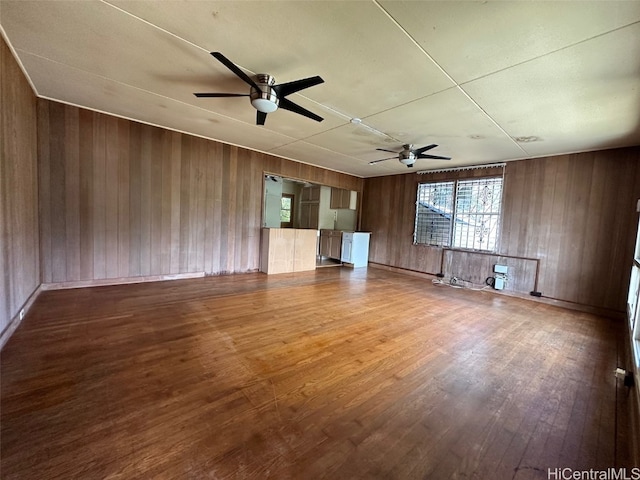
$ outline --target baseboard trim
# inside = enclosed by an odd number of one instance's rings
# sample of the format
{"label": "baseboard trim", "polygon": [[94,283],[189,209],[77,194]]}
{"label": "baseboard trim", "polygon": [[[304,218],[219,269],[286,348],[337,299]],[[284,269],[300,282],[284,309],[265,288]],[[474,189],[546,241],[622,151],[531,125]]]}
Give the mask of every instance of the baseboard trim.
{"label": "baseboard trim", "polygon": [[204,278],[205,272],[194,272],[192,273],[173,274],[130,277],[125,277],[66,282],[59,282],[43,283],[41,286],[42,290],[55,290],[79,288],[107,286],[141,283],[160,281],[177,280],[199,278]]}
{"label": "baseboard trim", "polygon": [[435,274],[397,267],[377,263],[373,262],[369,262],[367,266],[374,268],[393,272],[417,277],[426,279],[430,279],[437,278]]}
{"label": "baseboard trim", "polygon": [[[546,304],[568,309],[597,315],[620,320],[626,320],[626,312],[593,306],[580,304],[573,302],[543,296],[535,297],[524,293],[505,291],[506,290],[498,291],[488,288],[485,292],[498,295],[503,295]],[[369,262],[370,267],[427,279],[433,279],[438,277],[435,274],[381,264]]]}
{"label": "baseboard trim", "polygon": [[[0,351],[2,350],[27,314],[41,292],[43,290],[40,284],[33,292],[11,320],[5,329],[0,334]],[[20,312],[23,309],[25,313],[22,319],[20,317]]]}

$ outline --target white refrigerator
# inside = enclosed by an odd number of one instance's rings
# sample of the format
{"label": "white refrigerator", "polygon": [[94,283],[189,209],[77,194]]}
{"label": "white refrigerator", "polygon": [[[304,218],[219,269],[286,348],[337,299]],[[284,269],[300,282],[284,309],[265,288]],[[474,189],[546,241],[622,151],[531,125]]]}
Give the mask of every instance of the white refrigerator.
{"label": "white refrigerator", "polygon": [[369,242],[371,233],[369,232],[343,232],[342,237],[341,262],[351,264],[356,268],[369,266],[368,265]]}

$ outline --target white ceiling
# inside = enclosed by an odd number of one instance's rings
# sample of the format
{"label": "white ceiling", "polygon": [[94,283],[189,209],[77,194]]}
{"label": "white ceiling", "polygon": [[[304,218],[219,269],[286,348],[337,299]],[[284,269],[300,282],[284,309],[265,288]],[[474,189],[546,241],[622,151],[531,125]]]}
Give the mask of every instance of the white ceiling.
{"label": "white ceiling", "polygon": [[[39,96],[185,132],[364,177],[407,172],[407,168],[394,159],[371,166],[367,162],[389,156],[375,148],[400,150],[403,143],[440,145],[427,153],[454,157],[451,161],[418,160],[414,168],[419,170],[487,163],[640,144],[640,1],[475,2],[379,1],[140,1],[112,0],[54,1],[0,0],[0,25]],[[326,82],[288,97],[326,119],[320,123],[281,109],[269,115],[265,126],[255,126],[255,111],[247,98],[195,98],[193,92],[248,92],[249,87],[208,53],[218,50],[249,74],[270,73],[279,84],[320,74]],[[363,120],[360,125],[349,122],[354,116]]]}

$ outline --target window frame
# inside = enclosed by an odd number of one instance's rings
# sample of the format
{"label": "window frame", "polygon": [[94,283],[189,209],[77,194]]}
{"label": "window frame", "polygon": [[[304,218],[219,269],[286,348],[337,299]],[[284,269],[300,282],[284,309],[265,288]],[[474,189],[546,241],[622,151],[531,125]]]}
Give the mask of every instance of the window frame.
{"label": "window frame", "polygon": [[[504,194],[504,175],[493,174],[488,176],[445,179],[417,183],[413,238],[413,244],[419,246],[426,246],[454,250],[471,251],[489,253],[497,253],[499,249],[500,235],[502,229]],[[488,181],[498,181],[500,192],[497,212],[491,211],[484,213],[468,213],[469,216],[478,216],[483,215],[497,217],[493,237],[489,236],[492,241],[488,241],[487,245],[493,244],[491,248],[480,248],[456,245],[456,223],[464,213],[459,213],[460,207],[458,201],[459,187],[461,183],[474,184]],[[451,196],[447,203],[451,205],[449,227],[446,240],[432,243],[418,241],[419,237],[424,237],[425,231],[421,233],[418,228],[420,217],[420,206],[425,204],[421,200],[421,191],[424,185],[434,186],[439,185],[445,186],[453,183]]]}
{"label": "window frame", "polygon": [[[281,196],[281,202],[280,215],[281,221],[280,228],[293,228],[294,224],[295,195],[293,194],[283,193]],[[282,222],[282,211],[289,211],[290,218],[289,222]],[[290,209],[286,209],[282,208],[282,200],[286,198],[290,200]]]}

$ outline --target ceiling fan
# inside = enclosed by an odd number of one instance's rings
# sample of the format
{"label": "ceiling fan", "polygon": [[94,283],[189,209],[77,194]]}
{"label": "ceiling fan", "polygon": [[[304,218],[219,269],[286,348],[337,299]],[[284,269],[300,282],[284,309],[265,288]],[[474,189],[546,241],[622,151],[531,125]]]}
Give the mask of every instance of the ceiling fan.
{"label": "ceiling fan", "polygon": [[404,144],[402,152],[396,152],[380,148],[376,149],[379,151],[383,151],[396,154],[396,156],[369,162],[371,165],[396,158],[403,164],[410,168],[412,167],[417,159],[428,159],[449,160],[452,158],[442,156],[430,155],[423,153],[425,152],[438,146],[439,145],[433,144],[416,149],[413,149],[413,144]]}
{"label": "ceiling fan", "polygon": [[268,74],[257,74],[254,80],[244,73],[241,69],[219,52],[211,52],[212,56],[216,58],[237,76],[250,86],[250,92],[246,94],[236,93],[193,93],[197,97],[236,97],[249,96],[252,106],[257,110],[256,125],[264,125],[268,113],[272,113],[278,108],[285,109],[320,122],[324,119],[286,98],[288,95],[325,82],[320,76],[316,76],[276,85],[275,78]]}

